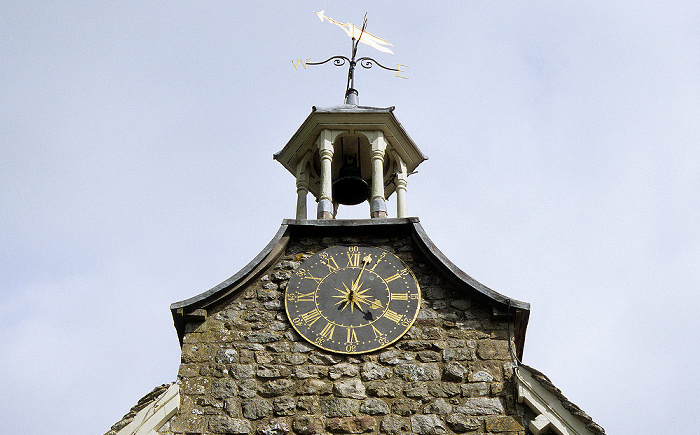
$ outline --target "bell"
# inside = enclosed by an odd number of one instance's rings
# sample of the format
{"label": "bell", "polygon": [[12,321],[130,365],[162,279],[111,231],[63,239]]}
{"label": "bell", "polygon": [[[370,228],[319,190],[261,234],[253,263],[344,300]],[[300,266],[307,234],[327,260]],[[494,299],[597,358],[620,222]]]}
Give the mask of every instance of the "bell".
{"label": "bell", "polygon": [[345,165],[339,169],[339,176],[337,180],[332,183],[332,193],[334,202],[344,205],[356,205],[368,200],[370,192],[370,188],[368,184],[360,175],[360,168],[353,165]]}

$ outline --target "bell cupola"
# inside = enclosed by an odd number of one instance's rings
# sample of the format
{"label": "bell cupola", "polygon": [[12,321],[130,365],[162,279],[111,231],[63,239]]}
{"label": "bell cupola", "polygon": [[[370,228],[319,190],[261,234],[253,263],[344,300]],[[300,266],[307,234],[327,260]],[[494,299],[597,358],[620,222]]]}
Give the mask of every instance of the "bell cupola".
{"label": "bell cupola", "polygon": [[[313,108],[311,113],[283,149],[272,156],[296,177],[297,196],[296,219],[307,219],[307,196],[309,192],[317,199],[317,219],[334,219],[339,205],[350,206],[369,202],[370,218],[388,218],[386,199],[396,192],[396,217],[407,217],[406,195],[408,175],[414,172],[418,165],[427,159],[411,139],[393,114],[394,107],[384,108],[366,107],[353,104],[344,105],[328,108]],[[352,98],[345,100],[357,101],[356,90]]]}

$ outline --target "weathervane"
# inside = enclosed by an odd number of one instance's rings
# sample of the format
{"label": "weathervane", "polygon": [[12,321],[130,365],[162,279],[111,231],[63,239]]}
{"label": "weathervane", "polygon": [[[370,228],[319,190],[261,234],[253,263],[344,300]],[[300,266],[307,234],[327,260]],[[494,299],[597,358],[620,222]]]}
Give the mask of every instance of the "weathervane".
{"label": "weathervane", "polygon": [[384,66],[374,59],[369,57],[364,57],[356,58],[356,54],[359,42],[361,42],[385,53],[394,54],[387,46],[392,46],[392,44],[385,40],[365,31],[367,22],[366,13],[364,18],[362,28],[357,27],[351,23],[341,23],[324,15],[324,9],[319,12],[314,12],[323,23],[324,18],[329,22],[334,24],[343,29],[352,40],[351,58],[339,55],[333,56],[322,62],[309,62],[309,58],[304,61],[300,59],[296,63],[292,62],[296,70],[301,63],[305,70],[307,65],[320,65],[332,61],[335,66],[343,66],[347,62],[349,66],[348,76],[345,95],[345,104],[355,105],[359,104],[358,92],[354,87],[354,76],[355,68],[358,63],[365,69],[372,68],[375,64],[383,69],[396,72],[396,77],[407,78],[399,74],[404,71],[400,67],[408,67],[399,63],[397,68],[392,68]]}

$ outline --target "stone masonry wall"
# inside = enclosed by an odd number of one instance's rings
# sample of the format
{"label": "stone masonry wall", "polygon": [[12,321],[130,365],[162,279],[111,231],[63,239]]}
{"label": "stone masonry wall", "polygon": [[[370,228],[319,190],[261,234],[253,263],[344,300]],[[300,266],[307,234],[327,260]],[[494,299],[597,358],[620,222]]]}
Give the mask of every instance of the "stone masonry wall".
{"label": "stone masonry wall", "polygon": [[[525,434],[516,402],[506,320],[494,321],[491,308],[471,300],[442,279],[405,238],[368,239],[346,238],[324,238],[291,241],[284,256],[251,285],[238,293],[200,324],[188,324],[184,338],[179,375],[182,402],[180,412],[160,430],[165,434],[381,434]],[[305,258],[322,249],[337,245],[374,245],[393,252],[412,268],[421,286],[423,301],[417,320],[407,334],[394,344],[374,353],[356,356],[339,355],[323,351],[304,341],[291,327],[284,310],[284,293],[289,277]]]}

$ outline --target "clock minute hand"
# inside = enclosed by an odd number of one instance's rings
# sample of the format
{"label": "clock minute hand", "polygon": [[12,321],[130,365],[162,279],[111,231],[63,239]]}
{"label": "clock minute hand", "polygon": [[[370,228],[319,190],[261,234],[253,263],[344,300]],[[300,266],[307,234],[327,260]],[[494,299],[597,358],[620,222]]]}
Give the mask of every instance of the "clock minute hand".
{"label": "clock minute hand", "polygon": [[350,290],[354,295],[354,293],[357,289],[359,285],[360,279],[365,268],[367,264],[371,262],[371,257],[370,255],[366,255],[362,260],[362,267],[358,276],[354,282],[353,283]]}

